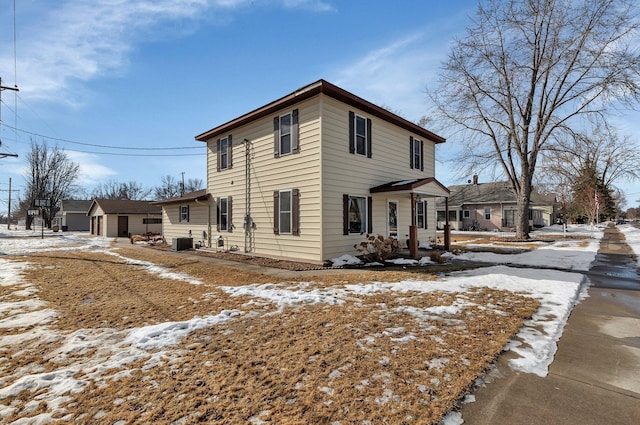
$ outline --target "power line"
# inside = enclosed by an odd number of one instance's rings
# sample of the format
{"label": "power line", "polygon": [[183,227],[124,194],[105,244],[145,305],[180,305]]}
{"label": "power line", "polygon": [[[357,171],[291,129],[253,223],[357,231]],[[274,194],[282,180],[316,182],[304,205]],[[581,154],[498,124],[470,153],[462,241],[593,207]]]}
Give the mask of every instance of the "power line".
{"label": "power line", "polygon": [[14,127],[6,124],[1,124],[4,126],[15,131],[51,140],[85,146],[104,148],[113,149],[154,151],[161,150],[174,150],[201,149],[207,146],[199,146],[166,147],[128,147],[105,145],[95,144],[73,141],[68,139],[53,137],[30,131]]}

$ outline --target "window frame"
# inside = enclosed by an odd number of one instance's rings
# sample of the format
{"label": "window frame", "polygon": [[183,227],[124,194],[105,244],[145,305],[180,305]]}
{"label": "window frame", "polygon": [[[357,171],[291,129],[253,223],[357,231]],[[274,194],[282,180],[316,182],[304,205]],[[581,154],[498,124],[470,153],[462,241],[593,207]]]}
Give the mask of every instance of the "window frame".
{"label": "window frame", "polygon": [[[349,234],[360,234],[367,233],[367,229],[369,228],[368,217],[368,196],[348,195],[349,226],[348,227]],[[353,201],[360,201],[362,205],[357,204],[360,214],[360,222],[359,231],[352,230],[351,210]]]}
{"label": "window frame", "polygon": [[[218,139],[218,151],[219,155],[218,168],[219,171],[229,169],[231,168],[231,159],[230,161],[231,156],[230,151],[231,149],[230,136],[226,136]],[[223,143],[225,147],[223,150]]]}
{"label": "window frame", "polygon": [[[293,203],[294,201],[292,188],[287,190],[282,190],[278,191],[279,195],[278,216],[278,222],[279,234],[293,234]],[[289,204],[289,209],[284,211],[283,206],[283,194],[288,194]],[[288,231],[283,230],[283,223],[288,223]],[[288,220],[283,220],[283,214],[288,214]]]}
{"label": "window frame", "polygon": [[[293,113],[292,111],[285,114],[279,116],[279,140],[278,138],[279,149],[278,151],[280,156],[289,155],[293,153]],[[288,133],[283,133],[283,117],[289,117],[289,122],[288,126],[289,130]],[[283,136],[289,136],[289,149],[286,153],[283,149]]]}
{"label": "window frame", "polygon": [[[427,229],[428,227],[427,213],[427,209],[428,205],[426,199],[416,203],[416,224],[418,228]],[[420,212],[420,208],[422,208],[422,212]],[[422,218],[422,224],[420,222]]]}
{"label": "window frame", "polygon": [[484,207],[483,215],[485,220],[490,221],[491,219],[491,207]]}
{"label": "window frame", "polygon": [[424,171],[424,142],[420,139],[415,138],[412,136],[410,136],[410,168],[422,171]]}
{"label": "window frame", "polygon": [[180,205],[179,208],[179,222],[189,222],[189,205]]}
{"label": "window frame", "polygon": [[470,219],[470,210],[468,209],[466,209],[462,211],[463,213],[463,219]]}
{"label": "window frame", "polygon": [[[367,118],[356,113],[354,116],[354,154],[365,156],[367,156]],[[358,131],[358,122],[361,121],[364,133],[359,135]],[[360,138],[362,141],[362,148],[363,152],[359,152],[359,142]]]}
{"label": "window frame", "polygon": [[[229,213],[229,197],[220,197],[218,201],[218,208],[219,212],[218,217],[218,231],[223,232],[229,232],[231,227]],[[226,218],[223,227],[223,217]],[[223,200],[225,208],[222,208]]]}

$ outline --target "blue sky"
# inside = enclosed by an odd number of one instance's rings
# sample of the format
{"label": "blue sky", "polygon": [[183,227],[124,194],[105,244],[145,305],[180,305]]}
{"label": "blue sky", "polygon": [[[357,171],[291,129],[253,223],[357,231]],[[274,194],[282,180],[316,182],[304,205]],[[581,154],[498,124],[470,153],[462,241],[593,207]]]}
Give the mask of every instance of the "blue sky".
{"label": "blue sky", "polygon": [[[10,176],[15,190],[24,188],[26,159],[32,138],[55,143],[81,166],[81,184],[90,191],[95,184],[112,180],[121,182],[136,181],[149,188],[160,184],[160,176],[206,179],[204,144],[194,141],[194,136],[322,78],[416,122],[427,111],[426,87],[432,83],[455,35],[462,35],[476,7],[476,0],[377,1],[287,0],[60,0],[54,3],[43,0],[16,0],[17,59],[14,63],[13,0],[0,0],[0,75],[5,86],[19,85],[17,98],[8,89],[2,92],[0,139],[4,142],[0,152],[17,153],[19,158],[0,158],[0,200],[5,200]],[[446,184],[463,183],[469,176],[455,178],[445,163],[437,163],[436,177]],[[440,132],[449,141],[438,153],[444,159],[457,142]],[[103,148],[90,145],[142,148],[149,150],[128,150]],[[640,192],[627,198],[634,202]],[[181,150],[158,150],[180,146]]]}

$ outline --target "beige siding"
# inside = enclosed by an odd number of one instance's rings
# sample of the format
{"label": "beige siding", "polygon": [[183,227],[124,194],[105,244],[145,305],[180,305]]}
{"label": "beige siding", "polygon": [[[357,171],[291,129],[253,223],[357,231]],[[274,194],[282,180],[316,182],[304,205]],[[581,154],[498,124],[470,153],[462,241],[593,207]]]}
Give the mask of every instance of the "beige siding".
{"label": "beige siding", "polygon": [[[187,202],[180,204],[175,204],[163,205],[162,212],[162,234],[168,244],[171,244],[174,238],[178,238],[193,237],[194,244],[199,243],[201,246],[210,247],[211,241],[209,237],[209,211],[211,208],[212,214],[212,221],[215,216],[215,205],[204,202]],[[189,205],[189,222],[180,222],[180,206]]]}
{"label": "beige siding", "polygon": [[[323,231],[323,258],[328,259],[346,253],[355,253],[353,245],[363,240],[364,236],[359,234],[343,235],[342,200],[344,194],[360,196],[370,196],[370,188],[397,180],[434,177],[435,167],[434,153],[435,147],[434,143],[424,139],[424,171],[411,169],[409,164],[410,152],[410,136],[415,136],[407,131],[328,97],[324,96],[322,102],[322,167],[323,185],[322,191]],[[399,201],[399,236],[402,240],[408,233],[411,222],[410,195],[373,195],[373,233],[387,235],[386,205],[389,198]],[[349,153],[349,110],[372,120],[372,158]],[[435,225],[419,231],[419,238],[426,240],[435,237]],[[428,206],[429,213],[428,222],[435,222],[433,199]]]}
{"label": "beige siding", "polygon": [[[232,197],[232,232],[216,232],[217,211],[214,215],[212,231],[214,236],[221,235],[228,246],[262,255],[299,258],[314,261],[321,261],[320,154],[320,127],[318,98],[314,98],[295,106],[236,129],[232,132],[233,140],[232,168],[217,172],[216,139],[208,141],[208,191],[216,200],[220,197]],[[274,235],[274,226],[273,191],[298,189],[300,193],[300,235]],[[274,158],[274,144],[273,117],[297,108],[299,112],[299,153]],[[246,205],[245,198],[245,145],[240,143],[247,138],[251,143],[250,168],[250,214],[256,227],[246,237],[243,225]]]}

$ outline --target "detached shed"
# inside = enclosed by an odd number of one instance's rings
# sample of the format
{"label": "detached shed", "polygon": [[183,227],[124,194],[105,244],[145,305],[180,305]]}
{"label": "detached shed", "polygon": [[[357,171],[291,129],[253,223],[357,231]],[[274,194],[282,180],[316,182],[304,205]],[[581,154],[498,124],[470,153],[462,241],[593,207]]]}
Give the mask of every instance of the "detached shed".
{"label": "detached shed", "polygon": [[160,233],[162,229],[162,210],[160,206],[154,204],[150,201],[128,200],[98,199],[94,199],[91,204],[87,213],[90,219],[91,234],[96,236],[119,237],[128,237],[133,234],[142,234],[150,232],[156,232]]}
{"label": "detached shed", "polygon": [[92,200],[62,200],[60,209],[58,213],[61,218],[61,226],[63,231],[90,231],[90,218],[86,215],[91,205]]}

